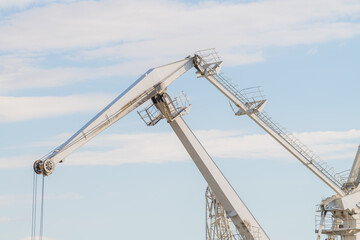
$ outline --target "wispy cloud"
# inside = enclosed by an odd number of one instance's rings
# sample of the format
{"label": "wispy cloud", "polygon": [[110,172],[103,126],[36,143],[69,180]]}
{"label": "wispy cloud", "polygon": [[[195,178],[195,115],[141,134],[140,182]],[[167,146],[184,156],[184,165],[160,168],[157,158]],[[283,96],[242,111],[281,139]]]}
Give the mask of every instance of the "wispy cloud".
{"label": "wispy cloud", "polygon": [[[119,134],[112,134],[101,136],[89,144],[88,149],[82,152],[75,153],[66,160],[66,164],[75,165],[117,165],[127,163],[158,163],[176,161],[185,161],[190,159],[177,137],[172,133],[153,133],[151,134],[131,134],[127,135]],[[292,158],[292,156],[274,140],[270,136],[266,134],[244,135],[242,132],[234,131],[204,130],[195,132],[195,133],[213,158],[227,159],[269,159],[282,160]],[[325,160],[350,158],[354,158],[360,138],[360,130],[348,130],[350,131],[338,132],[331,131],[325,132],[311,132],[295,134],[306,143]],[[98,151],[90,149],[98,147],[107,148],[107,150]],[[156,145],[153,143],[156,138]]]}
{"label": "wispy cloud", "polygon": [[[138,134],[112,134],[102,135],[87,144],[84,150],[75,153],[66,159],[66,164],[75,165],[117,165],[127,163],[141,163],[145,162],[154,163],[158,163],[176,161],[185,161],[190,159],[174,133],[140,133]],[[289,153],[285,150],[269,136],[265,134],[245,135],[240,131],[201,130],[195,132],[212,157],[217,158],[248,159],[285,159],[290,157]],[[357,149],[357,146],[360,141],[360,130],[315,132],[295,133],[296,136],[313,149],[324,159],[342,159],[346,157],[353,158]],[[44,147],[46,142],[42,142],[41,147]],[[55,146],[48,144],[49,149]],[[154,145],[154,139],[156,139],[156,145]]]}
{"label": "wispy cloud", "polygon": [[[30,204],[32,200],[32,196],[29,194],[0,194],[0,207],[6,207],[21,204]],[[62,193],[56,194],[51,194],[51,193],[46,195],[45,198],[46,201],[55,201],[74,200],[78,200],[83,198],[83,196],[77,193],[71,192],[66,192]],[[2,217],[4,218],[0,218],[0,222],[12,221],[17,220],[12,218]],[[40,202],[40,195],[36,197],[38,197]]]}
{"label": "wispy cloud", "polygon": [[[46,240],[58,240],[58,239],[46,237],[47,236],[42,236],[41,239]],[[30,240],[34,239],[30,236],[26,237],[21,240]],[[40,239],[40,237],[39,236],[35,236],[35,239]]]}
{"label": "wispy cloud", "polygon": [[[163,133],[112,134],[101,135],[91,141],[81,150],[70,155],[65,161],[65,165],[118,165],[132,163],[153,163],[158,164],[166,162],[188,161],[190,158],[174,133],[167,132]],[[215,159],[236,159],[240,160],[263,159],[282,160],[294,158],[273,139],[269,135],[265,134],[246,135],[241,131],[202,130],[194,132],[197,136],[209,153]],[[360,130],[353,129],[348,131],[336,131],[314,132],[294,133],[298,138],[312,149],[324,160],[349,159],[353,159],[357,150],[357,147],[360,142]],[[0,158],[0,168],[17,168],[30,167],[36,158],[36,156],[15,156]],[[55,142],[54,139],[64,139],[65,133],[60,136],[37,143],[32,143],[30,146],[42,148],[47,147],[51,149],[62,142]]]}
{"label": "wispy cloud", "polygon": [[0,196],[0,206],[3,207],[9,206],[15,204],[21,203],[25,203],[32,198],[27,198],[27,195],[23,194],[3,194],[1,195]]}
{"label": "wispy cloud", "polygon": [[28,54],[12,54],[10,55],[6,55],[0,56],[0,93],[16,89],[21,89],[55,87],[69,84],[86,79],[90,79],[99,75],[94,72],[94,70],[88,69],[81,69],[73,67],[69,67],[43,68],[36,65],[43,59],[40,57],[29,56]]}
{"label": "wispy cloud", "polygon": [[[65,165],[118,165],[132,163],[153,163],[157,164],[168,162],[188,161],[190,159],[188,155],[175,134],[167,132],[163,133],[114,134],[101,135],[91,141],[81,150],[74,153],[65,160]],[[215,159],[235,159],[242,160],[261,159],[284,160],[293,158],[289,153],[267,134],[262,134],[246,135],[241,131],[202,130],[194,132],[212,157]],[[295,135],[317,153],[324,160],[349,159],[353,159],[357,150],[357,147],[360,142],[360,130],[353,129],[348,131],[335,131],[295,133]],[[14,156],[0,158],[0,168],[4,169],[9,168],[16,168],[31,167],[37,156]],[[51,141],[44,141],[37,143],[31,143],[34,148],[38,147],[43,148],[47,146],[51,149],[62,142],[55,142],[54,139],[59,139],[60,137],[51,138]],[[61,140],[64,139],[65,134],[61,134]]]}
{"label": "wispy cloud", "polygon": [[130,57],[164,54],[170,50],[174,53],[182,53],[186,49],[196,49],[208,44],[217,45],[224,49],[240,46],[288,45],[323,41],[339,38],[347,38],[359,33],[359,23],[350,21],[359,17],[360,5],[358,1],[325,0],[318,0],[309,2],[280,0],[266,1],[258,1],[250,3],[234,2],[203,2],[196,4],[182,3],[178,1],[119,1],[109,0],[107,1],[82,1],[69,4],[56,4],[34,9],[14,16],[1,24],[0,32],[8,32],[0,40],[0,47],[7,50],[41,50],[64,49],[91,47],[113,43],[123,42],[124,46],[117,53]]}
{"label": "wispy cloud", "polygon": [[316,55],[314,54],[318,53],[318,48],[317,47],[313,47],[307,51],[307,55]]}
{"label": "wispy cloud", "polygon": [[[0,49],[3,53],[4,60],[0,64],[0,84],[2,91],[31,87],[52,87],[89,79],[112,75],[138,74],[155,65],[184,57],[199,49],[214,47],[220,50],[224,59],[228,65],[233,65],[265,61],[267,48],[282,47],[303,44],[317,44],[334,40],[352,38],[360,33],[360,2],[353,0],[346,1],[336,0],[293,1],[279,0],[246,2],[220,2],[204,1],[200,3],[184,3],[180,1],[159,0],[151,1],[140,0],[126,1],[104,0],[106,1],[57,1],[26,10],[9,16],[0,22],[0,32],[4,33],[0,39]],[[82,67],[47,67],[46,62],[50,56],[60,61],[71,63],[75,61],[84,63]],[[22,6],[43,1],[18,0],[14,3],[2,2],[3,6],[11,4]],[[95,60],[105,60],[103,66],[87,67],[86,62]],[[15,55],[18,59],[11,63],[7,61]]]}
{"label": "wispy cloud", "polygon": [[18,97],[0,96],[0,122],[5,122],[24,121],[32,119],[45,118],[68,114],[91,111],[97,111],[105,106],[114,96],[94,94],[88,94],[84,95],[78,95],[55,97],[56,96],[34,97]]}
{"label": "wispy cloud", "polygon": [[[57,0],[0,0],[0,10],[7,10],[11,9],[22,10],[28,8],[28,7],[41,4],[41,5],[46,4],[52,3],[56,1]],[[66,1],[61,1],[64,2]]]}
{"label": "wispy cloud", "polygon": [[[0,159],[0,168],[3,169],[23,168],[31,168],[33,164],[33,163],[37,158],[36,154],[34,157],[26,155],[25,156],[21,155],[22,156],[18,156],[2,157]],[[1,203],[1,196],[0,198],[0,205]]]}
{"label": "wispy cloud", "polygon": [[0,224],[10,222],[18,220],[16,219],[15,219],[7,217],[0,217]]}
{"label": "wispy cloud", "polygon": [[78,200],[83,198],[83,196],[81,194],[69,192],[67,193],[65,193],[57,195],[52,195],[48,196],[48,199],[62,200],[66,200],[70,199],[71,200]]}
{"label": "wispy cloud", "polygon": [[[65,67],[60,65],[57,67],[43,67],[39,65],[44,58],[26,54],[0,55],[0,94],[19,89],[30,89],[60,87],[88,80],[110,77],[117,76],[131,76],[135,80],[134,76],[139,76],[151,67],[159,66],[170,61],[174,61],[179,59],[167,59],[163,57],[141,60],[143,59],[131,60],[119,63],[110,63],[99,66],[92,66],[72,67]],[[76,56],[71,56],[73,55],[65,57],[68,59],[73,59],[70,61],[82,61]],[[251,56],[254,60],[260,56]],[[237,61],[241,61],[244,59],[237,59]]]}

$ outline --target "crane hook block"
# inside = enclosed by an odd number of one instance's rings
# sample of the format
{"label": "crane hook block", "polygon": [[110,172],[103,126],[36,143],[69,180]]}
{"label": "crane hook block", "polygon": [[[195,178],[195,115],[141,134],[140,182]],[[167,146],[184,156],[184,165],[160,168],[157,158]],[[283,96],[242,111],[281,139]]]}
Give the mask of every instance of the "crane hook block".
{"label": "crane hook block", "polygon": [[44,176],[48,176],[54,171],[55,165],[55,164],[52,159],[47,159],[43,161],[41,160],[39,160],[35,161],[33,166],[35,173],[39,174],[43,174]]}

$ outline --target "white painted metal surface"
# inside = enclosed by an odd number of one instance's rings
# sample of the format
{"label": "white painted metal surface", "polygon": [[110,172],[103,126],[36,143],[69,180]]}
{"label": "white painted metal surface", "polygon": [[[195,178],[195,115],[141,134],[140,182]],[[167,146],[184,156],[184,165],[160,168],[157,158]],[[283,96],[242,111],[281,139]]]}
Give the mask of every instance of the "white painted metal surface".
{"label": "white painted metal surface", "polygon": [[353,184],[355,188],[356,187],[359,185],[360,177],[360,147],[359,145],[357,153],[354,160],[352,168],[349,175],[348,182],[346,183],[350,184]]}
{"label": "white painted metal surface", "polygon": [[[63,160],[67,156],[127,114],[151,98],[162,114],[166,118],[192,158],[213,191],[219,201],[243,238],[249,240],[267,240],[269,239],[256,220],[239,197],[221,172],[181,117],[182,114],[187,113],[187,109],[176,105],[166,93],[166,89],[174,80],[193,67],[193,58],[187,58],[180,61],[149,70],[114,100],[76,133],[63,144],[41,159],[35,162],[34,167],[37,174],[50,175],[54,169],[55,165]],[[155,125],[162,117],[157,115],[152,117],[148,114],[150,121],[149,125]],[[219,63],[216,68],[219,70],[221,63]]]}
{"label": "white painted metal surface", "polygon": [[[62,161],[67,156],[127,114],[151,98],[165,92],[167,87],[176,79],[194,66],[198,70],[197,75],[206,78],[239,108],[235,115],[247,115],[299,160],[338,194],[322,201],[321,208],[321,223],[318,231],[332,239],[336,236],[342,236],[342,240],[360,240],[360,194],[359,187],[360,171],[360,148],[355,158],[353,166],[347,181],[345,181],[323,163],[318,161],[317,156],[306,147],[298,142],[292,135],[285,131],[262,110],[266,104],[266,100],[249,99],[230,82],[219,73],[222,63],[221,59],[215,54],[211,53],[205,56],[199,56],[189,57],[183,60],[149,70],[76,133],[63,144],[33,164],[36,173],[47,175],[51,174],[56,164]],[[162,112],[181,141],[227,213],[244,239],[254,239],[254,229],[260,232],[260,238],[264,240],[268,239],[265,233],[218,168],[183,120],[181,114],[171,115],[168,110],[159,108]],[[326,228],[326,213],[330,213],[331,221],[330,227]],[[156,119],[150,124],[154,125],[160,119]],[[166,106],[171,109],[171,103]]]}
{"label": "white painted metal surface", "polygon": [[169,123],[191,157],[199,170],[213,191],[216,197],[221,203],[228,216],[230,216],[233,222],[241,235],[246,239],[255,239],[253,235],[254,232],[259,230],[260,239],[265,240],[269,239],[257,221],[240,198],[206,151],[193,133],[184,121],[181,116],[179,116]]}
{"label": "white painted metal surface", "polygon": [[[193,67],[193,63],[192,58],[186,58],[186,59],[149,70],[137,80],[127,89],[115,99],[84,126],[64,143],[48,154],[40,160],[46,163],[50,163],[49,159],[54,165],[60,162],[66,157],[80,147],[86,143],[98,134],[103,131],[130,112],[145,102],[157,93],[160,89],[164,89],[180,76]],[[45,170],[47,176],[54,170],[54,166],[47,173]]]}
{"label": "white painted metal surface", "polygon": [[156,96],[153,100],[154,104],[164,116],[176,134],[210,187],[218,200],[232,221],[243,238],[249,240],[268,240],[269,238],[246,206],[237,194],[220,170],[196,137],[187,125],[175,108],[171,107],[173,102],[169,96],[165,93]]}
{"label": "white painted metal surface", "polygon": [[[219,57],[213,57],[213,55],[217,55],[215,51],[211,50],[205,52],[205,58],[199,53],[199,58],[194,60],[195,66],[198,71],[197,73],[198,77],[205,77],[237,106],[240,110],[234,111],[236,115],[247,115],[299,160],[337,193],[337,194],[322,201],[319,209],[320,215],[316,225],[316,232],[319,240],[321,234],[325,234],[329,240],[333,240],[337,239],[346,240],[360,240],[360,193],[359,189],[360,167],[360,147],[355,158],[351,172],[347,181],[339,174],[332,169],[315,154],[300,142],[290,133],[285,130],[262,110],[263,106],[257,107],[256,103],[259,102],[247,98],[237,87],[232,81],[211,69],[215,67],[219,61]],[[207,58],[214,62],[214,63],[207,61]]]}
{"label": "white painted metal surface", "polygon": [[[317,163],[311,159],[307,158],[306,152],[302,152],[301,150],[295,148],[293,144],[277,132],[266,122],[263,120],[262,115],[256,114],[260,112],[248,107],[250,106],[247,103],[247,99],[230,83],[218,73],[214,73],[206,68],[210,66],[211,69],[212,65],[204,61],[200,56],[195,62],[195,66],[198,71],[198,76],[204,77],[208,80],[219,90],[232,102],[240,109],[242,114],[246,113],[250,118],[262,128],[292,154],[329,186],[338,194],[341,196],[345,195],[341,185],[336,182],[331,176],[327,175],[325,171],[320,170],[315,164]],[[210,71],[213,74],[205,74]]]}

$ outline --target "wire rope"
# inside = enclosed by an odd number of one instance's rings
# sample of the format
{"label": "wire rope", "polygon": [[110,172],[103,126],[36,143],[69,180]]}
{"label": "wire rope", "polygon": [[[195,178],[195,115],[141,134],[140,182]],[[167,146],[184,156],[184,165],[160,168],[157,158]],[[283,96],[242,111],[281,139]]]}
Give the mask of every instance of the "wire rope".
{"label": "wire rope", "polygon": [[45,175],[43,175],[42,183],[42,187],[41,204],[40,221],[40,229],[39,240],[42,240],[43,236],[43,221],[44,207],[43,209],[44,205],[44,189]]}
{"label": "wire rope", "polygon": [[31,236],[31,240],[35,240],[36,221],[36,215],[37,197],[37,175],[34,171],[33,182],[33,190],[32,207],[32,223]]}

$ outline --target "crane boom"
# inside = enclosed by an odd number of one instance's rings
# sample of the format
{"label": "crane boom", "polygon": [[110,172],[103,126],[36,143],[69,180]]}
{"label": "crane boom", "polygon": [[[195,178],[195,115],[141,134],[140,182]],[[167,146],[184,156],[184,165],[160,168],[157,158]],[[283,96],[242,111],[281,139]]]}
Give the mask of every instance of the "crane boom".
{"label": "crane boom", "polygon": [[39,174],[50,175],[54,169],[56,164],[63,161],[63,159],[89,141],[94,137],[109,127],[114,123],[148,100],[157,93],[160,89],[164,89],[179,77],[193,67],[193,60],[190,56],[182,60],[155,68],[149,70],[138,79],[127,89],[116,98],[78,131],[64,143],[48,154],[34,163],[34,170]]}
{"label": "crane boom", "polygon": [[[210,56],[214,53],[210,53],[210,55],[201,56],[197,55],[195,56],[194,61],[195,67],[198,71],[197,73],[199,77],[204,77],[209,81],[240,109],[241,114],[246,114],[256,123],[293,155],[339,195],[344,197],[346,193],[342,187],[344,182],[337,178],[336,174],[332,174],[312,157],[312,152],[293,141],[288,135],[283,133],[276,123],[275,124],[267,114],[253,108],[254,105],[230,82],[223,76],[215,70],[218,66],[219,61],[218,57]],[[206,58],[210,59],[208,62]]]}
{"label": "crane boom", "polygon": [[240,198],[212,159],[181,116],[183,113],[187,113],[186,108],[182,107],[179,108],[174,104],[169,95],[164,92],[156,95],[152,100],[154,104],[160,113],[155,115],[160,116],[160,119],[164,117],[168,120],[167,121],[180,140],[183,145],[190,156],[215,195],[217,200],[221,203],[227,215],[232,221],[242,237],[242,239],[253,240],[269,240],[269,238],[258,222]]}

